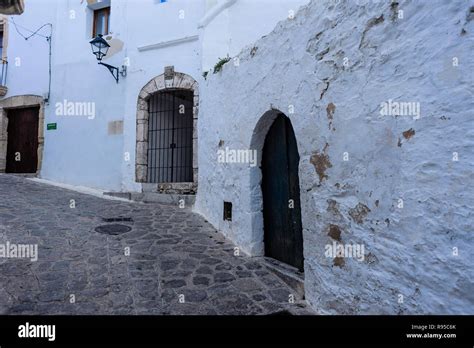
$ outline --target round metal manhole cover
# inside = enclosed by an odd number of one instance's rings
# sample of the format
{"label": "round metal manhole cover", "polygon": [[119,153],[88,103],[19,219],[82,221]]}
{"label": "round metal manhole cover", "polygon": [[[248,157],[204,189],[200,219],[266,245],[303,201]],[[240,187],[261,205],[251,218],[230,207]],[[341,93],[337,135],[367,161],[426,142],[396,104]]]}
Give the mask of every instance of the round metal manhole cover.
{"label": "round metal manhole cover", "polygon": [[104,225],[96,227],[95,231],[99,233],[111,235],[117,235],[129,232],[132,228],[129,226],[124,225],[120,224],[107,224],[109,225]]}

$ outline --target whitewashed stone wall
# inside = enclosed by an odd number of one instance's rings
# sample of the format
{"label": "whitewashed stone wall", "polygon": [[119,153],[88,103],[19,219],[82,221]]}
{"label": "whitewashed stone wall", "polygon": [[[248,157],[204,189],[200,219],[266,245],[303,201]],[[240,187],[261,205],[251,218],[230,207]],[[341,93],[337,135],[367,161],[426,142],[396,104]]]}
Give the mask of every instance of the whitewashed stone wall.
{"label": "whitewashed stone wall", "polygon": [[[220,73],[210,76],[202,86],[199,126],[199,189],[195,209],[251,255],[263,255],[263,224],[261,212],[260,170],[244,164],[221,164],[216,161],[218,148],[261,150],[265,135],[277,108],[290,118],[295,131],[301,160],[299,169],[304,233],[305,277],[306,298],[317,309],[325,313],[353,314],[474,313],[473,207],[474,137],[473,61],[474,2],[463,0],[403,1],[327,1],[317,0],[302,8],[293,20],[282,21],[271,34],[245,49],[240,55],[240,65],[226,64]],[[365,246],[365,260],[361,262],[351,258],[337,259],[325,257],[325,246],[339,239],[343,243],[357,243]],[[381,115],[381,103],[389,101],[420,103],[420,117]],[[223,200],[233,202],[233,222],[222,221]]]}

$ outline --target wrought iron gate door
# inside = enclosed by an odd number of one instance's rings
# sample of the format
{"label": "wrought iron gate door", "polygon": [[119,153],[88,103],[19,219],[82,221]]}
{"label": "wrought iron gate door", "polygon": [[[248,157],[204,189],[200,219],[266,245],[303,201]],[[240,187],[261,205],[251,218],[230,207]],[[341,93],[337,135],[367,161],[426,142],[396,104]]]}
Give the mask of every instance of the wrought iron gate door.
{"label": "wrought iron gate door", "polygon": [[193,160],[193,91],[183,90],[170,90],[156,93],[150,98],[148,106],[149,110],[148,139],[148,183],[156,183],[193,182],[193,170],[192,166]]}

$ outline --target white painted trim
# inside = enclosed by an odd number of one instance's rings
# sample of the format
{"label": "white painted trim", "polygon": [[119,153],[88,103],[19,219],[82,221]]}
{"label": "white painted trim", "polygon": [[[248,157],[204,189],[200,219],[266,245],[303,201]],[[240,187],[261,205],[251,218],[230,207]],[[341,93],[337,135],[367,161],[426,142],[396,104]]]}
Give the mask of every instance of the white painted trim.
{"label": "white painted trim", "polygon": [[121,201],[131,203],[136,203],[136,202],[123,198],[104,195],[104,191],[87,187],[70,185],[51,181],[45,179],[35,178],[26,178],[34,182],[53,186],[73,191],[80,193],[89,195],[104,199],[110,200]]}
{"label": "white painted trim", "polygon": [[200,20],[198,24],[198,28],[202,28],[206,26],[217,16],[223,11],[233,5],[238,0],[225,0],[225,1],[216,6],[212,9]]}
{"label": "white painted trim", "polygon": [[163,41],[159,43],[147,45],[145,45],[137,47],[138,51],[142,52],[143,51],[158,49],[166,47],[178,45],[184,43],[195,41],[199,39],[199,35],[192,35],[194,36],[190,36],[182,38],[167,41]]}

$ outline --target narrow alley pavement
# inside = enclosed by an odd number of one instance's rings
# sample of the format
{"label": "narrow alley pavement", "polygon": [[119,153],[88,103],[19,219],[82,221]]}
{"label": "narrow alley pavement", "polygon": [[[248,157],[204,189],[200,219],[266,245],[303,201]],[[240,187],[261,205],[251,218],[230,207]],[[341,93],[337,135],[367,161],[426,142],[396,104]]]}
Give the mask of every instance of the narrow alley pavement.
{"label": "narrow alley pavement", "polygon": [[[23,177],[0,174],[0,245],[38,244],[38,261],[22,258],[0,257],[0,314],[115,314],[198,315],[269,314],[289,311],[294,314],[312,314],[304,301],[288,301],[292,290],[275,275],[268,270],[262,260],[243,255],[234,256],[234,245],[228,241],[200,216],[175,206],[118,201],[100,198],[32,181]],[[132,228],[129,232],[113,235],[95,232],[97,226],[118,224]]]}

